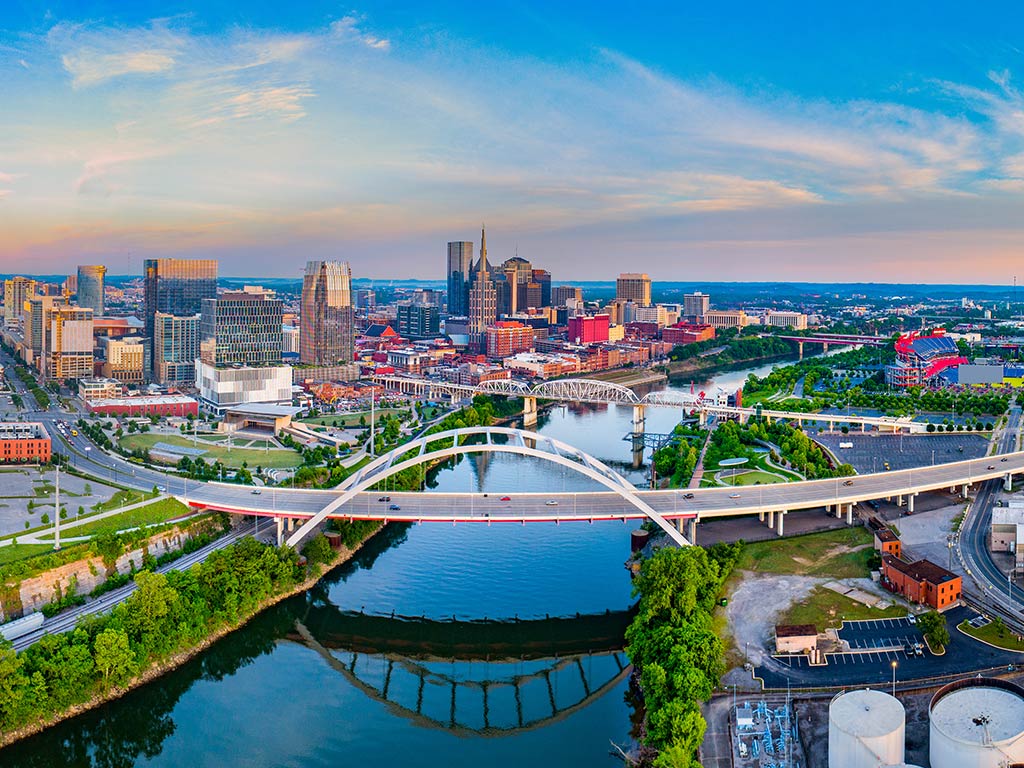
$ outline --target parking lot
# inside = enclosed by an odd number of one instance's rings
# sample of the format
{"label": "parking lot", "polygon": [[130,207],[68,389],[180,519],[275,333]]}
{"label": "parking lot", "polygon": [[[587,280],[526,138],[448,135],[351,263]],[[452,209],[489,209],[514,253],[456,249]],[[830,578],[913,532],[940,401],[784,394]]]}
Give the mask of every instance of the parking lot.
{"label": "parking lot", "polygon": [[[886,462],[891,470],[907,469],[983,457],[987,454],[989,443],[987,435],[961,433],[940,435],[936,434],[915,435],[871,434],[852,433],[845,435],[832,433],[815,435],[814,439],[827,448],[843,462],[851,464],[859,474],[885,471]],[[839,443],[853,443],[852,447],[840,448]]]}
{"label": "parking lot", "polygon": [[1024,656],[992,647],[968,637],[956,629],[959,622],[979,615],[973,610],[962,606],[946,613],[951,640],[943,656],[932,655],[925,644],[922,655],[907,652],[906,647],[925,642],[917,627],[905,618],[845,622],[837,634],[858,652],[825,654],[827,665],[811,667],[806,656],[774,656],[770,663],[756,669],[755,674],[769,688],[785,688],[788,683],[796,686],[881,684],[892,680],[895,661],[897,682],[1021,664]]}

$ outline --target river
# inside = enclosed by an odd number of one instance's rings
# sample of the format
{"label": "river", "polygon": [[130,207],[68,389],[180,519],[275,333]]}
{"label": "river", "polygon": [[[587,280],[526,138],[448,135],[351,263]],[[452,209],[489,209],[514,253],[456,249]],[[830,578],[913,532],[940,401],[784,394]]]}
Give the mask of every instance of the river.
{"label": "river", "polygon": [[[0,751],[0,764],[7,767],[250,766],[426,766],[621,765],[608,742],[628,746],[633,724],[620,638],[632,602],[626,569],[631,524],[605,523],[392,526],[372,540],[355,559],[333,571],[311,591],[279,604],[182,667],[115,702]],[[623,439],[631,427],[631,407],[558,406],[542,415],[538,428],[609,463],[635,483],[644,483],[646,468],[632,469],[630,443]],[[589,490],[594,485],[569,470],[519,456],[468,457],[436,477],[438,490],[523,491]],[[772,365],[723,372],[694,385],[707,391],[738,388],[749,372],[766,373]],[[669,432],[681,413],[670,408],[651,408],[646,416],[648,432]],[[689,390],[689,381],[670,385]]]}

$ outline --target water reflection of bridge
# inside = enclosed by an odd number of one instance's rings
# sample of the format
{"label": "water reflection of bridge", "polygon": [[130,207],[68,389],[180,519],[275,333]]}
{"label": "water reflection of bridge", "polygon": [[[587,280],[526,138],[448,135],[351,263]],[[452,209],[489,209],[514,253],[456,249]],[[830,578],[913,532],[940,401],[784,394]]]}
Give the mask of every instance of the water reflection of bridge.
{"label": "water reflection of bridge", "polygon": [[[296,622],[296,631],[304,644],[317,651],[331,667],[366,695],[386,705],[389,711],[422,727],[446,730],[461,736],[478,735],[494,737],[540,728],[568,717],[599,698],[623,680],[631,670],[623,651],[614,651],[536,660],[480,663],[451,661],[420,661],[394,654],[366,654],[351,650],[332,650],[321,644],[303,624]],[[485,679],[478,679],[474,674],[485,671]]]}
{"label": "water reflection of bridge", "polygon": [[338,611],[334,606],[313,604],[287,637],[317,651],[330,666],[364,694],[386,705],[389,711],[422,727],[441,729],[461,735],[497,736],[541,727],[572,715],[617,685],[629,672],[628,660],[621,649],[630,614],[624,611],[570,618],[551,618],[516,621],[441,621],[395,618]]}

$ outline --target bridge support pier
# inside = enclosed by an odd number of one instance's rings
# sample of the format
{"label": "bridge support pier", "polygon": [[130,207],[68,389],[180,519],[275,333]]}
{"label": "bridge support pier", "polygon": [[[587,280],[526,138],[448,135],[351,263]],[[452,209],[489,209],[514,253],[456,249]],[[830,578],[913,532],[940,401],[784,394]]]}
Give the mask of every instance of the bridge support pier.
{"label": "bridge support pier", "polygon": [[907,505],[908,513],[913,513],[915,510],[915,502],[916,494],[909,494],[907,497]]}
{"label": "bridge support pier", "polygon": [[969,492],[969,485],[967,484],[963,484],[962,487],[962,495],[964,499],[968,498]]}
{"label": "bridge support pier", "polygon": [[803,361],[804,355],[804,342],[801,341],[797,342],[798,346],[798,359]]}
{"label": "bridge support pier", "polygon": [[634,404],[633,407],[632,430],[634,435],[644,434],[645,430],[645,406],[642,404]]}
{"label": "bridge support pier", "polygon": [[698,422],[699,426],[703,428],[707,426],[707,412],[701,409],[698,413]]}
{"label": "bridge support pier", "polygon": [[771,529],[775,527],[775,510],[769,510],[768,513],[767,528]]}
{"label": "bridge support pier", "polygon": [[777,535],[780,537],[784,535],[784,519],[787,513],[787,510],[779,510],[777,517]]}
{"label": "bridge support pier", "polygon": [[829,350],[829,343],[824,341],[823,346],[823,354],[827,354]]}
{"label": "bridge support pier", "polygon": [[537,410],[537,398],[532,396],[524,396],[523,419],[524,426],[536,425],[538,415]]}
{"label": "bridge support pier", "polygon": [[1010,492],[1012,489],[1012,473],[1008,473],[1004,476],[1003,483],[1003,488],[1005,492]]}
{"label": "bridge support pier", "polygon": [[832,505],[830,504],[826,504],[824,508],[826,513],[830,513],[832,510]]}
{"label": "bridge support pier", "polygon": [[284,536],[284,518],[280,517],[276,517],[276,540],[277,546],[281,546],[283,542]]}
{"label": "bridge support pier", "polygon": [[765,521],[765,513],[762,509],[762,511],[759,511],[759,522],[764,523]]}
{"label": "bridge support pier", "polygon": [[844,504],[837,503],[835,507],[835,518],[838,519],[842,517]]}
{"label": "bridge support pier", "polygon": [[697,528],[699,520],[698,517],[695,517],[690,520],[688,540],[690,541],[691,545],[696,545],[697,535]]}
{"label": "bridge support pier", "polygon": [[901,494],[897,496],[897,500],[896,504],[899,508],[900,507],[904,505],[904,496]]}
{"label": "bridge support pier", "polygon": [[846,519],[847,525],[853,526],[853,516],[854,504],[850,503],[846,505],[847,521]]}

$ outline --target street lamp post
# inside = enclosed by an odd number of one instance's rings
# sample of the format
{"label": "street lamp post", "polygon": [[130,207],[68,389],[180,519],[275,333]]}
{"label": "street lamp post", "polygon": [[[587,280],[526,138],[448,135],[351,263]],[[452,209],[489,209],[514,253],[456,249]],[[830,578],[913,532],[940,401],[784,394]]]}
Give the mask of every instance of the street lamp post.
{"label": "street lamp post", "polygon": [[895,699],[896,673],[897,663],[894,659],[891,664],[892,670],[892,695]]}

